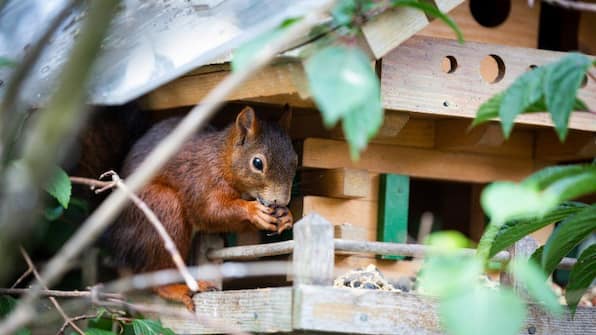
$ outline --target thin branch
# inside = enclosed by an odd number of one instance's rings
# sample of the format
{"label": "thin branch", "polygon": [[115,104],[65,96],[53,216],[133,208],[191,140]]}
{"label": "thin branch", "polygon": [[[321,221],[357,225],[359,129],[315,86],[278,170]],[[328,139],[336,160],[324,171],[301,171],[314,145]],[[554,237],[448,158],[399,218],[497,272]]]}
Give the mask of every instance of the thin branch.
{"label": "thin branch", "polygon": [[571,9],[579,11],[583,11],[596,12],[596,4],[578,1],[562,0],[542,0],[542,2],[549,3],[549,4],[568,9]]}
{"label": "thin branch", "polygon": [[31,267],[27,267],[29,268],[15,281],[11,287],[11,288],[15,288],[18,285],[32,273],[32,269]]}
{"label": "thin branch", "polygon": [[88,178],[72,176],[68,178],[70,179],[72,183],[90,186],[91,190],[93,190],[97,193],[102,193],[98,191],[103,189],[106,188],[113,187],[114,183],[112,182],[104,181]]}
{"label": "thin branch", "polygon": [[[69,291],[59,290],[43,289],[39,291],[39,295],[45,297],[70,298],[87,298],[91,297],[92,293],[91,291]],[[28,294],[31,290],[31,288],[0,288],[0,294],[17,295],[21,295]],[[108,293],[99,293],[99,297],[110,298],[121,299],[124,297],[120,294]]]}
{"label": "thin branch", "polygon": [[[50,300],[58,312],[64,319],[66,323],[70,324],[71,328],[81,335],[85,335],[83,331],[77,326],[65,312],[57,301],[55,297],[50,296],[48,299]],[[21,245],[20,251],[24,259],[32,271],[34,276],[42,287],[45,289],[49,289],[44,283],[35,266],[25,249]]]}
{"label": "thin branch", "polygon": [[[270,62],[286,45],[308,33],[311,28],[315,26],[335,1],[329,0],[323,2],[302,19],[287,28],[283,35],[276,39],[266,48],[262,48],[255,56],[250,66],[242,69],[229,75],[194,108],[188,114],[178,125],[148,156],[133,174],[125,182],[132,192],[136,192],[159,171],[162,166],[177,152],[179,147],[208,120],[223,103],[226,97],[242,84],[253,74]],[[126,193],[120,187],[108,197],[75,234],[49,262],[42,273],[42,278],[50,285],[58,279],[64,272],[70,261],[99,236],[125,206],[127,199]],[[31,320],[35,316],[32,305],[39,295],[40,286],[36,285],[11,314],[6,317],[0,325],[0,333],[9,333],[21,327]]]}
{"label": "thin branch", "polygon": [[85,314],[83,315],[79,315],[71,318],[67,321],[64,322],[62,326],[56,334],[57,335],[63,335],[70,322],[74,322],[83,320],[90,319],[97,317],[97,314]]}

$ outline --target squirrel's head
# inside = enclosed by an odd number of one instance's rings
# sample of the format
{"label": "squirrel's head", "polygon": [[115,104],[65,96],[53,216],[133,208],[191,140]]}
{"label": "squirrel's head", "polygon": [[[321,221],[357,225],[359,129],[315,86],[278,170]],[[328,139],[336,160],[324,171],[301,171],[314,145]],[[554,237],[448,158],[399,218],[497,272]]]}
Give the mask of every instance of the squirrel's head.
{"label": "squirrel's head", "polygon": [[277,122],[271,122],[258,119],[252,108],[246,107],[240,112],[230,130],[231,134],[228,148],[232,154],[227,156],[231,161],[227,163],[232,165],[230,180],[234,180],[234,187],[241,192],[259,201],[267,206],[285,206],[289,203],[292,183],[296,170],[298,158],[293,148],[288,132],[291,119],[291,112],[288,106],[285,106],[281,119]]}

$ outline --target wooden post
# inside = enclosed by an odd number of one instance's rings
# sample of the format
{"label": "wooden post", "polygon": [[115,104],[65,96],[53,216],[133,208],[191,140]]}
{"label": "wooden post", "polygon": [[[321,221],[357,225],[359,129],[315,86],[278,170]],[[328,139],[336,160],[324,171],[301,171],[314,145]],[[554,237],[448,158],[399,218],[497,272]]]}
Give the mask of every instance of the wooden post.
{"label": "wooden post", "polygon": [[[218,249],[222,249],[224,246],[224,241],[222,235],[216,234],[199,233],[195,235],[193,242],[193,250],[191,262],[197,265],[204,265],[209,263],[218,264],[224,263],[222,260],[209,261],[207,255],[209,251]],[[212,279],[208,281],[213,284],[220,290],[222,289],[222,280],[212,280]],[[199,272],[198,279],[201,280]]]}
{"label": "wooden post", "polygon": [[316,213],[312,213],[299,220],[294,226],[293,231],[295,244],[293,254],[293,269],[294,287],[303,284],[326,285],[331,285],[333,280],[334,256],[333,225],[325,219]]}
{"label": "wooden post", "polygon": [[[532,254],[538,247],[536,240],[529,236],[527,236],[516,242],[513,246],[507,249],[510,253],[511,259],[518,258],[529,259]],[[511,286],[518,295],[525,296],[527,295],[523,286],[514,279],[510,274],[505,271],[502,271],[500,277],[500,281],[502,285],[506,285]]]}
{"label": "wooden post", "polygon": [[[383,242],[406,243],[407,237],[408,217],[409,195],[409,188],[410,180],[409,176],[390,174],[382,174],[380,182],[378,231],[377,240]],[[404,258],[401,256],[381,256],[382,259],[398,260]]]}

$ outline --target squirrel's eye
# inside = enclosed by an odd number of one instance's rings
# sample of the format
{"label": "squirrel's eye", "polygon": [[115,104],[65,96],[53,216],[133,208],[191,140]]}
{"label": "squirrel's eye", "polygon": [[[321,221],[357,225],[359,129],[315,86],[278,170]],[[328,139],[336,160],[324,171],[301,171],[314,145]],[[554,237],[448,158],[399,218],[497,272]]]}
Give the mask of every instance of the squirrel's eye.
{"label": "squirrel's eye", "polygon": [[257,157],[255,157],[254,159],[253,157],[252,163],[253,167],[259,171],[262,171],[263,169],[263,163],[261,159]]}

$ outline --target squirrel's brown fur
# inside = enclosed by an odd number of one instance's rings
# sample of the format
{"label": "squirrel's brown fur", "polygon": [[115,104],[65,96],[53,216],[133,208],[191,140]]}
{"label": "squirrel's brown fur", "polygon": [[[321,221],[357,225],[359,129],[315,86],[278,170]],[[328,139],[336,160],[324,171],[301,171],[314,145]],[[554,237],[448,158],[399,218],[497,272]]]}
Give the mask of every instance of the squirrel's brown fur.
{"label": "squirrel's brown fur", "polygon": [[[289,137],[281,124],[289,126],[290,111],[286,111],[280,124],[259,120],[251,108],[247,107],[236,117],[236,122],[223,130],[198,133],[185,143],[179,151],[150,183],[143,187],[138,194],[157,215],[174,241],[182,255],[189,255],[193,230],[204,232],[235,232],[256,229],[279,231],[289,228],[292,223],[292,215],[286,207],[289,201],[291,184],[296,170],[297,158]],[[130,267],[135,272],[150,271],[174,267],[171,257],[163,246],[163,242],[140,210],[130,205],[108,232],[108,243],[117,263]],[[148,131],[133,147],[125,162],[123,176],[132,173],[154,147],[173,129],[180,119],[174,118],[160,122]],[[157,289],[158,293],[166,298],[183,301],[188,306],[192,303],[184,286],[164,287]],[[254,163],[255,158],[261,160],[261,164]],[[262,164],[262,172],[256,168]]]}

